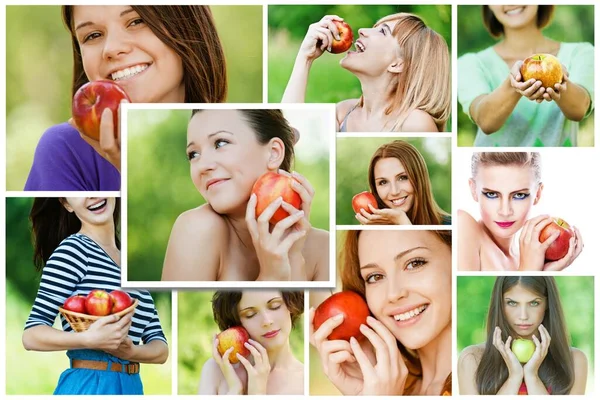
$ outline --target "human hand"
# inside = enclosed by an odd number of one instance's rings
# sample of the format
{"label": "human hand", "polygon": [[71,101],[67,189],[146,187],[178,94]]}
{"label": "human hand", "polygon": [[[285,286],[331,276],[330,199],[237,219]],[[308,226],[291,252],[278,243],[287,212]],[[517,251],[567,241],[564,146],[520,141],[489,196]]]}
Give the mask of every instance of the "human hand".
{"label": "human hand", "polygon": [[248,360],[240,354],[238,354],[238,358],[242,364],[246,369],[248,377],[248,395],[267,395],[267,383],[271,368],[267,352],[265,348],[257,341],[250,339],[243,345],[250,350],[254,360],[254,366]]}
{"label": "human hand", "polygon": [[117,350],[128,336],[128,332],[131,325],[134,309],[130,312],[122,317],[113,314],[100,318],[90,325],[86,331],[80,334],[85,335],[84,342],[88,348],[96,349],[108,352]]}
{"label": "human hand", "polygon": [[569,245],[569,249],[567,253],[563,258],[558,260],[545,263],[543,270],[546,271],[558,271],[562,270],[572,264],[576,258],[580,255],[582,251],[584,246],[580,231],[575,227],[573,227],[574,236],[570,238]]}
{"label": "human hand", "polygon": [[[102,112],[100,126],[100,135],[99,140],[95,140],[81,133],[81,131],[77,126],[73,118],[68,119],[68,123],[80,132],[80,137],[96,150],[97,153],[111,163],[116,169],[120,171],[121,165],[121,141],[120,126],[114,127],[112,112],[109,108],[105,108]],[[127,103],[127,100],[122,100],[120,104]],[[117,136],[113,135],[116,127]],[[119,106],[119,115],[121,109]]]}
{"label": "human hand", "polygon": [[124,360],[133,360],[135,357],[135,351],[137,347],[129,337],[126,337],[119,346],[116,350],[107,350],[106,352],[114,356]]}
{"label": "human hand", "polygon": [[524,82],[522,80],[522,76],[520,72],[521,65],[524,63],[520,60],[515,62],[509,73],[511,87],[518,93],[522,96],[527,98],[530,100],[535,101],[539,99],[542,101],[543,99],[543,94],[545,93],[546,89],[542,86],[542,82],[534,79],[530,79]]}
{"label": "human hand", "polygon": [[498,350],[504,361],[507,367],[509,374],[509,378],[515,377],[519,379],[523,379],[524,374],[523,367],[519,361],[516,355],[512,352],[511,347],[512,337],[509,335],[505,343],[502,340],[501,331],[499,327],[495,327],[492,345]]}
{"label": "human hand", "polygon": [[[569,75],[567,70],[565,66],[561,64],[563,73],[563,79],[561,83],[555,84],[553,88],[547,88],[543,96],[543,100],[552,101],[558,102],[561,98],[561,94],[565,92],[570,81],[568,77]],[[542,101],[540,98],[536,101],[540,102]]]}
{"label": "human hand", "polygon": [[330,49],[334,39],[340,40],[339,31],[333,22],[334,20],[343,21],[343,18],[336,15],[328,15],[323,17],[320,21],[310,25],[301,45],[298,55],[308,61],[312,61],[321,56],[326,49]]}
{"label": "human hand", "polygon": [[523,367],[525,377],[532,378],[537,377],[538,371],[548,352],[549,347],[551,338],[548,332],[544,326],[540,323],[538,330],[540,335],[541,341],[537,338],[535,334],[531,337],[536,347],[535,351],[530,359]]}
{"label": "human hand", "polygon": [[[233,352],[234,348],[232,347],[226,350],[222,356],[218,353],[218,343],[219,341],[214,334],[212,353],[213,358],[223,374],[229,390],[227,394],[236,395],[240,395],[244,393],[244,385],[229,360],[229,355]],[[239,360],[239,353],[238,358]]]}
{"label": "human hand", "polygon": [[[279,197],[270,204],[257,219],[255,213],[257,200],[256,195],[252,194],[248,203],[246,213],[246,222],[250,233],[260,266],[260,271],[257,280],[274,280],[287,281],[291,279],[292,271],[289,253],[295,242],[303,238],[306,234],[306,230],[296,226],[302,219],[305,211],[296,209]],[[270,232],[269,221],[280,206],[291,215],[276,223]]]}
{"label": "human hand", "polygon": [[313,323],[315,311],[312,307],[309,312],[309,334],[310,342],[316,349],[319,354],[320,359],[324,373],[336,388],[344,395],[357,395],[361,393],[363,389],[364,379],[349,342],[344,340],[328,340],[327,338],[337,326],[341,325],[344,319],[344,315],[340,314],[326,320],[315,332]]}
{"label": "human hand", "polygon": [[355,214],[355,218],[363,225],[413,225],[405,212],[399,209],[393,209],[389,208],[381,209],[374,208],[371,204],[367,204],[370,212],[361,208],[360,213]]}
{"label": "human hand", "polygon": [[559,236],[559,232],[554,233],[543,242],[540,242],[540,233],[546,226],[553,222],[553,219],[547,215],[541,215],[528,220],[522,228],[519,240],[520,256],[519,271],[542,271],[544,267],[546,251],[550,246]]}
{"label": "human hand", "polygon": [[372,363],[355,338],[351,338],[350,345],[364,378],[364,383],[361,395],[402,395],[404,391],[404,387],[408,374],[408,369],[399,350],[395,336],[379,321],[369,315],[366,322],[369,326],[362,324],[360,328],[361,333],[368,339],[375,349],[376,363]]}

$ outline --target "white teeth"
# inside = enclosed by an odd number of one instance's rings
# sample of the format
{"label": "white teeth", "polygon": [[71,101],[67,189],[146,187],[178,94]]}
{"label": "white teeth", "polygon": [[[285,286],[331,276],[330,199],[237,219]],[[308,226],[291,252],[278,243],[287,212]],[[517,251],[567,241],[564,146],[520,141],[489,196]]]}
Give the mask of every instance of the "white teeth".
{"label": "white teeth", "polygon": [[427,305],[424,305],[405,313],[396,315],[393,316],[396,321],[404,321],[414,317],[418,315],[424,311],[427,307]]}
{"label": "white teeth", "polygon": [[88,208],[90,211],[94,211],[101,208],[105,205],[106,205],[107,201],[105,200],[102,201],[94,205],[88,207]]}
{"label": "white teeth", "polygon": [[392,204],[394,205],[398,205],[403,204],[406,198],[406,196],[404,197],[399,199],[393,200],[392,199]]}
{"label": "white teeth", "polygon": [[111,74],[112,79],[116,81],[124,79],[127,79],[143,71],[149,67],[149,64],[142,64],[127,68],[117,71]]}
{"label": "white teeth", "polygon": [[358,52],[363,52],[365,51],[365,47],[362,43],[358,42],[355,43],[355,48],[356,48]]}
{"label": "white teeth", "polygon": [[513,15],[518,14],[524,10],[524,7],[521,7],[514,9],[504,12],[509,15]]}

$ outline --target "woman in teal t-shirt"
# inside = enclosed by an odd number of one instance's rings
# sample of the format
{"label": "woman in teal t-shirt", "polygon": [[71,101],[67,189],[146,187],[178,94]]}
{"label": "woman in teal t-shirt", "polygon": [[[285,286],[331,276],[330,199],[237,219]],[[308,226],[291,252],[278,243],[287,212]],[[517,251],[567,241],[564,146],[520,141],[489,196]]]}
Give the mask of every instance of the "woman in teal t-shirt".
{"label": "woman in teal t-shirt", "polygon": [[[551,21],[554,5],[511,6],[492,5],[483,7],[483,22],[492,36],[504,38],[500,42],[477,53],[468,53],[458,59],[458,98],[464,111],[478,126],[474,146],[576,146],[579,122],[592,113],[594,97],[594,47],[589,43],[561,43],[545,37],[540,30]],[[552,54],[560,60],[563,68],[563,81],[552,88],[544,88],[541,81],[529,80],[524,82],[520,73],[520,68],[525,58],[538,53]]]}

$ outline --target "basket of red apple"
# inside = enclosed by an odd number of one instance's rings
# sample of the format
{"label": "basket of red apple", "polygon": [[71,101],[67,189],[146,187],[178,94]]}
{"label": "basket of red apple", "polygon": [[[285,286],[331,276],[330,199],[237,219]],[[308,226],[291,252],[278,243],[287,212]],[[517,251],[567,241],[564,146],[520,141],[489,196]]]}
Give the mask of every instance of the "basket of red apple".
{"label": "basket of red apple", "polygon": [[69,297],[65,302],[62,307],[59,307],[59,311],[76,332],[82,332],[87,330],[91,324],[100,318],[109,315],[116,315],[120,317],[128,313],[137,306],[138,300],[130,297],[128,293],[119,290],[115,290],[109,293],[103,290],[95,289],[90,292],[87,296],[78,295]]}

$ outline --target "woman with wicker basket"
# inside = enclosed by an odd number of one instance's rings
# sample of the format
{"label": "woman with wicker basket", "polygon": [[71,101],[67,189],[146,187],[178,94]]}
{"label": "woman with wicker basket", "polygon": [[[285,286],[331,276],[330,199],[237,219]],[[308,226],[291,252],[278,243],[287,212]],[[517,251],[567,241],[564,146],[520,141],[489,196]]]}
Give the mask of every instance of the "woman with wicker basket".
{"label": "woman with wicker basket", "polygon": [[117,227],[120,211],[120,199],[116,198],[35,198],[30,215],[34,242],[34,264],[42,273],[40,286],[23,334],[23,345],[27,350],[46,351],[67,351],[71,367],[62,373],[54,394],[143,394],[143,386],[139,375],[140,363],[164,363],[168,356],[168,348],[152,298],[148,291],[139,290],[127,291],[137,305],[122,316],[115,314],[99,318],[95,321],[79,321],[71,327],[65,315],[61,315],[62,331],[52,327],[57,314],[67,298],[73,295],[86,295],[95,288],[109,292],[120,288],[120,241]]}

